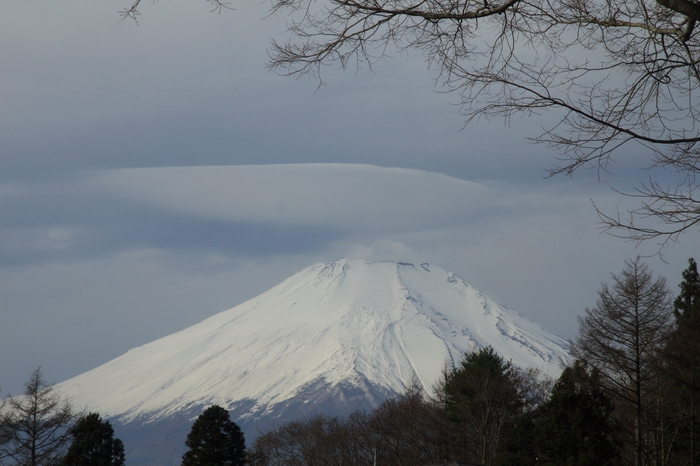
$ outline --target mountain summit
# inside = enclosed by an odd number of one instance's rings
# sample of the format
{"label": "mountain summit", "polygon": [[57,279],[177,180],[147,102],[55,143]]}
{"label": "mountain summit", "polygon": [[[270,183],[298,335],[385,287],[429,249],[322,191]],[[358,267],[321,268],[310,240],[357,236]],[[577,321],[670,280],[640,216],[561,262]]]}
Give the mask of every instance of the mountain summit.
{"label": "mountain summit", "polygon": [[371,409],[387,398],[403,392],[415,380],[429,392],[444,368],[458,362],[464,353],[490,344],[501,356],[521,367],[535,367],[552,376],[559,376],[561,364],[569,358],[568,342],[490,299],[455,275],[433,265],[341,259],[334,262],[310,266],[261,295],[188,328],[132,350],[110,362],[58,385],[57,389],[71,397],[76,405],[98,412],[122,425],[152,423],[175,417],[191,419],[206,405],[218,404],[232,411],[232,417],[245,428],[265,419],[278,421],[313,413],[346,414],[357,409]]}

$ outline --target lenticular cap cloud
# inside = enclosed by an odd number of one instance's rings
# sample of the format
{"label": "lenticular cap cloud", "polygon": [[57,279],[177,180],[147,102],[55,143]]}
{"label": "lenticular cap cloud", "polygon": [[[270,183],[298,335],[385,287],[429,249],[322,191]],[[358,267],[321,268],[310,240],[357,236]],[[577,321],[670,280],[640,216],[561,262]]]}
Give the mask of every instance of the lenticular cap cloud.
{"label": "lenticular cap cloud", "polygon": [[463,222],[488,204],[490,189],[481,183],[458,179],[442,174],[402,168],[387,168],[355,164],[286,164],[280,165],[172,167],[124,169],[97,172],[90,179],[89,184],[97,189],[106,190],[113,195],[185,215],[226,221],[294,226],[326,226],[356,230],[407,230],[411,231],[452,226]]}

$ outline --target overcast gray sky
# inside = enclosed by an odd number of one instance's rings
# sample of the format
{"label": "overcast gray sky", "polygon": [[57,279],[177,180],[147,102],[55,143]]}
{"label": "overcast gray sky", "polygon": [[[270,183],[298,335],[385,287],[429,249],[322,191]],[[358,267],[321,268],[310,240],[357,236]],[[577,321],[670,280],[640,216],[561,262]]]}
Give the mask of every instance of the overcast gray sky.
{"label": "overcast gray sky", "polygon": [[[0,20],[0,386],[2,394],[22,392],[22,384],[38,365],[50,382],[59,382],[102,364],[130,349],[186,327],[259,294],[308,265],[348,257],[432,263],[453,272],[502,303],[568,339],[576,335],[578,315],[595,303],[598,286],[636,254],[652,254],[659,248],[653,243],[640,247],[601,233],[592,202],[612,213],[632,205],[612,191],[611,186],[626,189],[649,175],[634,164],[638,148],[627,149],[607,174],[581,170],[571,178],[544,178],[556,155],[545,147],[528,144],[545,120],[482,121],[463,129],[456,96],[442,92],[420,54],[393,57],[370,70],[327,70],[326,85],[280,77],[265,70],[269,38],[284,38],[286,18],[268,17],[265,3],[236,3],[236,10],[210,14],[206,1],[144,2],[139,23],[121,21],[117,11],[130,4],[130,0],[39,2],[2,1]],[[693,232],[659,258],[647,259],[655,273],[666,276],[674,292],[690,256],[699,257],[700,234]]]}

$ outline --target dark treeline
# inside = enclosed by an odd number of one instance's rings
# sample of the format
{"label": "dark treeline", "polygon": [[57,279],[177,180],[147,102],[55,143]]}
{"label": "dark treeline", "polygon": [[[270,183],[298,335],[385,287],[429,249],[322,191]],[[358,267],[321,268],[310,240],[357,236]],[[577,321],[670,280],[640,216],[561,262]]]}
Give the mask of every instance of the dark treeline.
{"label": "dark treeline", "polygon": [[542,404],[547,392],[547,383],[537,378],[535,373],[517,369],[488,347],[467,355],[459,367],[448,373],[441,382],[435,398],[429,400],[415,384],[398,398],[387,400],[371,413],[359,411],[344,419],[319,416],[287,423],[258,437],[249,453],[249,461],[253,466],[372,465],[416,465],[440,464],[455,460],[491,465],[499,461],[505,446],[502,442],[513,434],[521,414],[531,411]]}
{"label": "dark treeline", "polygon": [[485,465],[628,466],[680,466],[700,464],[700,440],[698,420],[700,405],[700,279],[694,259],[682,273],[679,294],[675,298],[664,278],[656,278],[639,258],[627,261],[622,272],[601,286],[595,307],[587,309],[579,321],[579,334],[572,344],[575,359],[554,382],[533,371],[516,368],[489,347],[465,355],[461,363],[446,372],[429,397],[415,385],[397,399],[388,400],[371,413],[357,412],[344,419],[320,416],[289,422],[258,437],[249,451],[249,463],[254,466],[376,465],[385,466],[417,466],[457,461]]}

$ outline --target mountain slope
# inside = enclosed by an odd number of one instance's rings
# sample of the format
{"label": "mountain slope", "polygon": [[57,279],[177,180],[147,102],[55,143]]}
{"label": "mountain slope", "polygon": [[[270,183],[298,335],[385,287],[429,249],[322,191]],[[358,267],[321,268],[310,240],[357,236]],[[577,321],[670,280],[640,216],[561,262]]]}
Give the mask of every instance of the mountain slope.
{"label": "mountain slope", "polygon": [[429,391],[445,367],[459,360],[463,353],[490,344],[501,355],[521,367],[534,366],[553,376],[559,375],[561,362],[568,358],[568,343],[480,293],[457,276],[432,265],[342,259],[332,263],[312,265],[259,296],[182,331],[137,348],[101,366],[58,385],[57,389],[71,396],[76,404],[98,412],[121,425],[151,423],[170,418],[190,419],[201,412],[201,407],[215,403],[228,408],[239,424],[251,426],[262,419],[282,420],[317,411],[335,414],[373,408],[388,397],[402,392],[414,379]]}
{"label": "mountain slope", "polygon": [[558,375],[561,361],[567,357],[568,343],[539,326],[491,300],[456,276],[429,264],[415,265],[400,263],[342,259],[327,265],[319,264],[305,269],[260,296],[184,330],[135,349],[112,361],[61,384],[58,388],[92,409],[124,421],[170,415],[204,403],[216,403],[226,406],[243,399],[255,400],[254,414],[294,396],[306,386],[322,380],[332,385],[343,381],[358,383],[363,380],[391,392],[401,392],[413,377],[428,389],[437,380],[446,361],[451,364],[467,351],[490,344],[498,353],[522,367],[535,366],[554,376]]}

